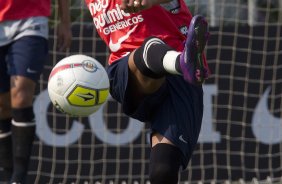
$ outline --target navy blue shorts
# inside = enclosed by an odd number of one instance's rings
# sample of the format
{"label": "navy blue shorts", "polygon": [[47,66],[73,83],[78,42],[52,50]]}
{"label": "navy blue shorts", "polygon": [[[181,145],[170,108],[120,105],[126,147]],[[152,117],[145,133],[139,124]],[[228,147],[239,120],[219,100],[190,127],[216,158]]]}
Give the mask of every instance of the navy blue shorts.
{"label": "navy blue shorts", "polygon": [[45,38],[37,36],[25,36],[7,45],[0,46],[0,92],[6,92],[10,90],[10,77],[15,75],[24,76],[33,80],[37,82],[43,69],[44,65],[47,60],[48,54],[48,42]]}
{"label": "navy blue shorts", "polygon": [[183,76],[173,75],[168,75],[166,78],[166,82],[162,85],[158,91],[145,97],[138,107],[132,105],[131,103],[132,99],[129,99],[135,95],[130,95],[127,87],[128,81],[128,56],[127,56],[109,66],[107,69],[110,81],[110,92],[113,98],[122,104],[123,112],[129,116],[144,122],[150,123],[152,132],[158,132],[169,140],[181,150],[183,154],[182,163],[183,169],[186,168],[197,142],[201,126],[203,113],[203,91],[201,86],[197,86],[191,85],[184,81]]}

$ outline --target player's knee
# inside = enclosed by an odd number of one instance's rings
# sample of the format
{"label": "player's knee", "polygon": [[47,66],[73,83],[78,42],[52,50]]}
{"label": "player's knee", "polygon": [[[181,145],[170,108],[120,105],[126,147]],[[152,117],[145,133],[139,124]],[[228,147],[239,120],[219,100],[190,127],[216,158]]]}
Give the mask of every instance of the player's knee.
{"label": "player's knee", "polygon": [[17,77],[17,79],[16,80],[14,76],[12,79],[12,83],[16,83],[12,89],[11,92],[11,96],[13,107],[15,107],[19,108],[24,107],[31,106],[33,101],[34,96],[35,84],[32,80],[24,77]]}
{"label": "player's knee", "polygon": [[151,151],[150,164],[150,172],[149,176],[151,184],[176,184],[178,181],[178,175],[181,163],[182,154],[180,150],[175,146],[169,144],[165,144],[161,143],[154,146]]}

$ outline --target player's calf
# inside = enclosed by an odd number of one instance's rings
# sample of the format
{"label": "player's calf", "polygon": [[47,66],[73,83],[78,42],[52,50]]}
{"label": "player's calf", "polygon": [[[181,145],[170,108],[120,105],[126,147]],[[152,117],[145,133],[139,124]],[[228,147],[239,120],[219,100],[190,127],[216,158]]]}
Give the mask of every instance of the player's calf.
{"label": "player's calf", "polygon": [[2,171],[0,175],[1,176],[0,180],[0,184],[2,182],[9,182],[12,174],[12,153],[11,126],[11,120],[9,117],[8,119],[4,119],[0,120],[0,166],[2,169]]}
{"label": "player's calf", "polygon": [[153,147],[151,151],[150,162],[150,171],[149,176],[151,184],[177,184],[178,180],[178,175],[181,164],[181,160],[182,154],[180,150],[175,146],[168,144],[163,143],[159,143]]}
{"label": "player's calf", "polygon": [[12,109],[12,114],[13,118],[12,122],[13,146],[13,161],[14,159],[13,168],[13,173],[11,181],[14,182],[18,182],[22,184],[24,184],[28,170],[28,168],[31,152],[32,147],[35,134],[35,126],[33,109],[32,107],[28,107],[26,108],[16,109]]}

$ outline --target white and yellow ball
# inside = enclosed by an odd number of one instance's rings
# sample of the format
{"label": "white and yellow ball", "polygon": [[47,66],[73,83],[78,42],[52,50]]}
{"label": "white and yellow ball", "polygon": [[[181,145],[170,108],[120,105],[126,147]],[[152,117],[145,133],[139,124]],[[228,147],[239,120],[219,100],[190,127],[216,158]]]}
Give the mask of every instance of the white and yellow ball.
{"label": "white and yellow ball", "polygon": [[95,59],[91,57],[84,55],[72,55],[61,60],[55,65],[50,74],[48,82],[48,90],[49,96],[54,106],[59,110],[64,113],[74,116],[87,116],[97,111],[101,106],[107,99],[109,92],[109,79],[107,74],[103,66]]}

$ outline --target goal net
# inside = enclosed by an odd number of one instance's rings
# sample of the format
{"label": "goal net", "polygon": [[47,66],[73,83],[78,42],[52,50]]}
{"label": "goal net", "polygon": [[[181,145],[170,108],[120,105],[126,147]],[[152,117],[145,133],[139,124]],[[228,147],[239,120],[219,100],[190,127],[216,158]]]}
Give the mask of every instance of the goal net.
{"label": "goal net", "polygon": [[[211,36],[206,50],[208,61],[212,71],[212,76],[203,86],[205,92],[204,99],[205,106],[202,129],[196,149],[187,169],[180,174],[180,184],[207,183],[281,183],[282,171],[282,44],[282,2],[277,0],[185,0],[194,14],[200,13],[207,17],[210,27]],[[95,57],[105,66],[109,51],[97,34],[95,30],[89,13],[82,1],[71,0],[73,40],[71,49],[66,53],[58,51],[57,46],[56,27],[58,15],[54,1],[52,16],[50,20],[50,57],[39,83],[34,103],[37,125],[37,136],[34,146],[29,171],[28,183],[74,184],[149,184],[148,177],[148,160],[150,152],[149,137],[149,130],[147,125],[126,116],[122,113],[121,106],[114,100],[110,98],[106,104],[96,113],[86,118],[72,118],[60,113],[52,106],[46,89],[49,73],[56,62],[66,56],[79,53]]]}

